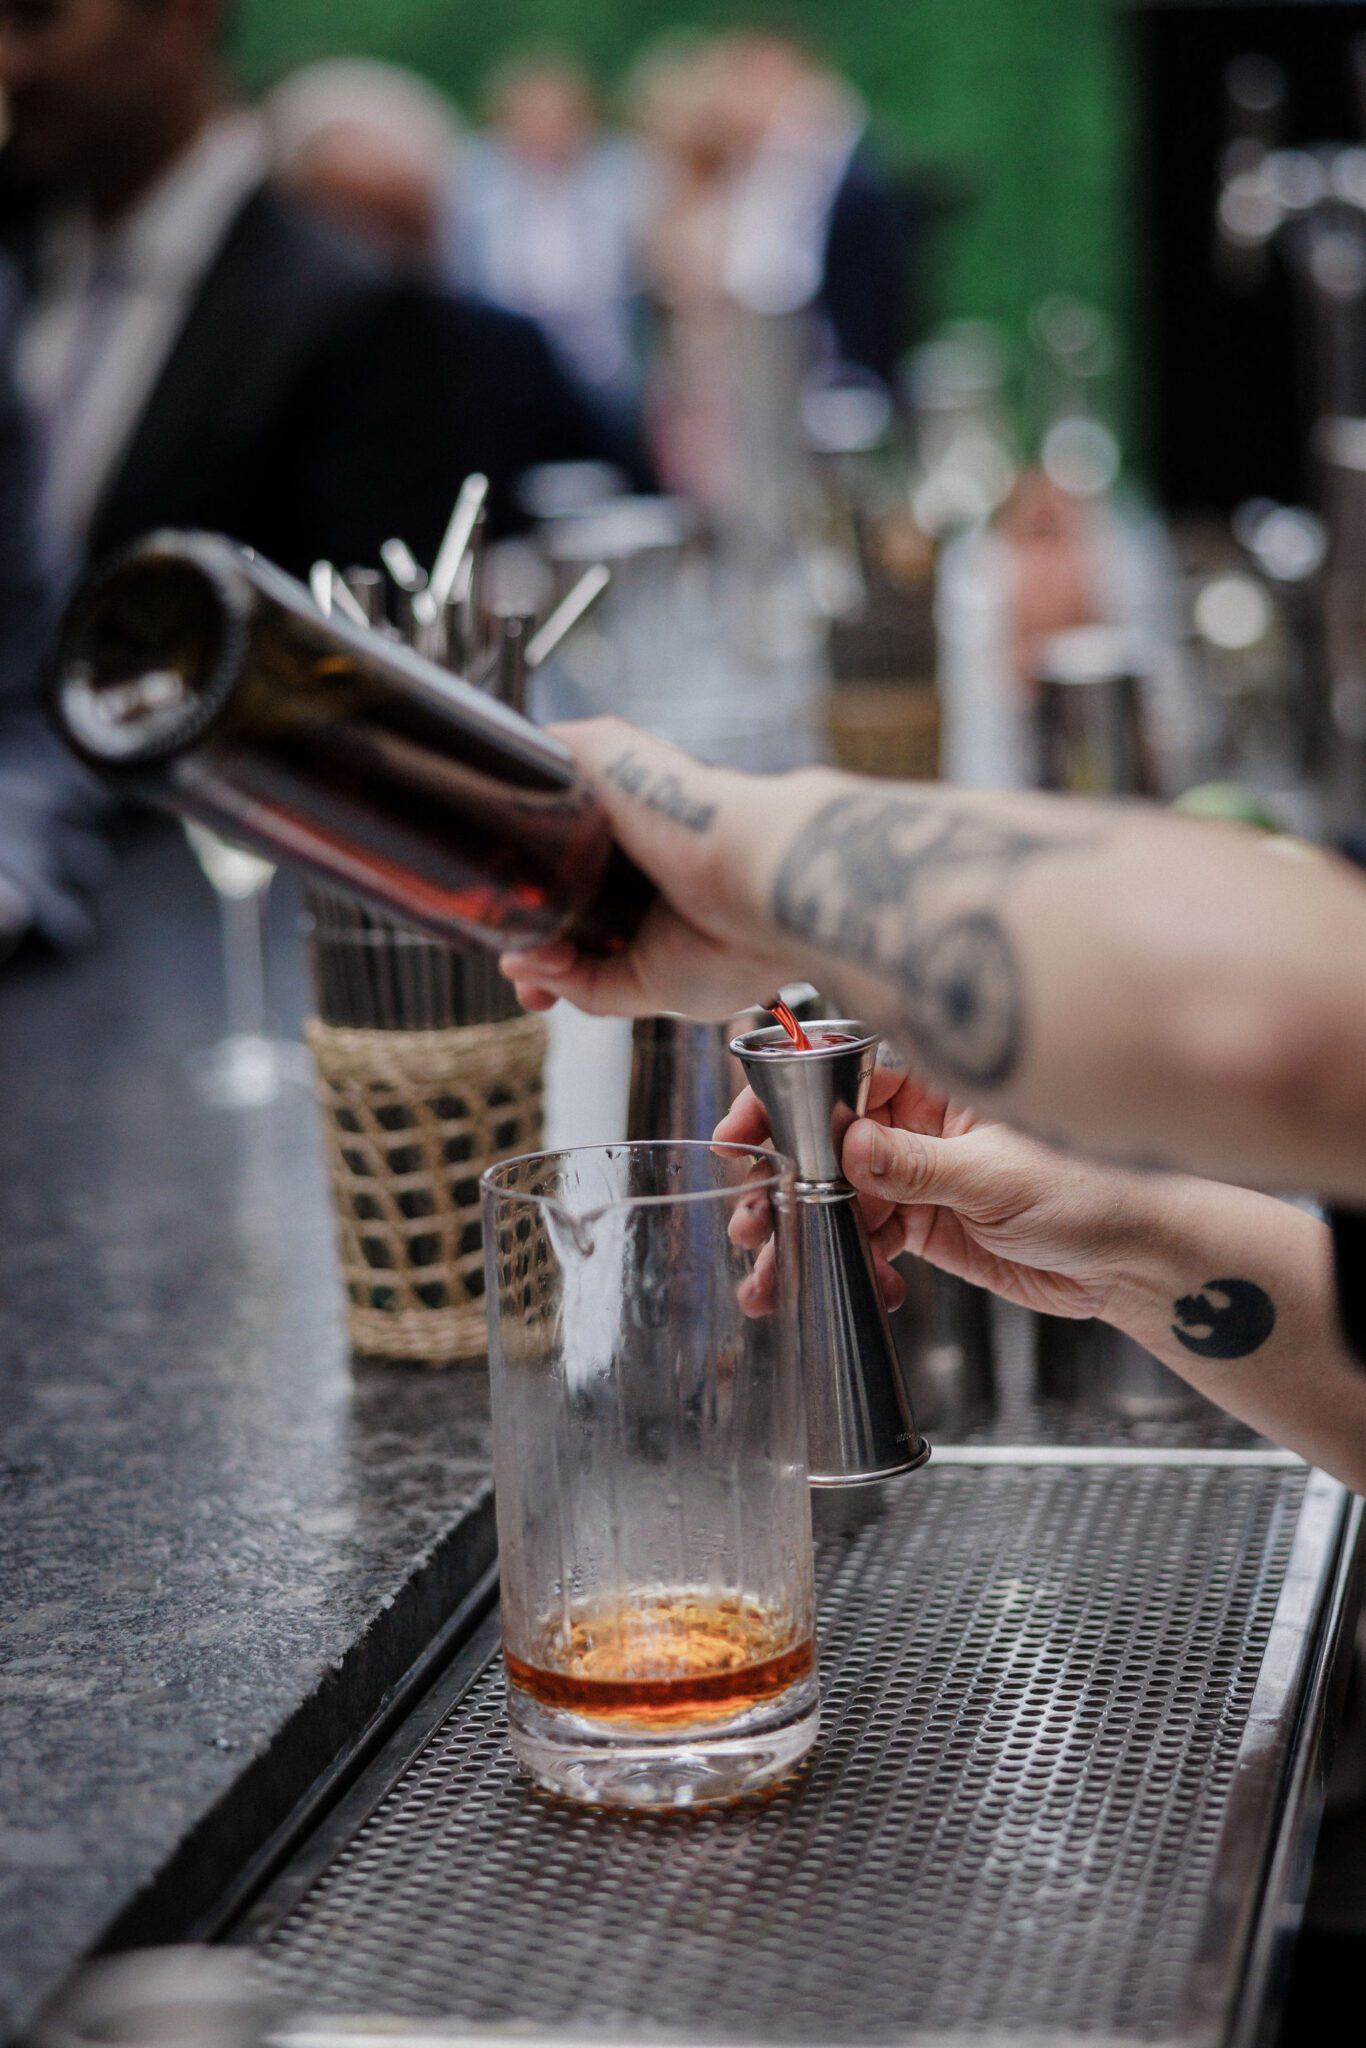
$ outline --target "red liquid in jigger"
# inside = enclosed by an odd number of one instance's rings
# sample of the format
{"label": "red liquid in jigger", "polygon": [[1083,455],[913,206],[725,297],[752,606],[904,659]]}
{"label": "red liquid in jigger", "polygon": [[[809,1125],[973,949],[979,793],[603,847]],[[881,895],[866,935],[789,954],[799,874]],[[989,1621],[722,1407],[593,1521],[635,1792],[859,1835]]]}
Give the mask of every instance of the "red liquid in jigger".
{"label": "red liquid in jigger", "polygon": [[801,1052],[817,1050],[823,1047],[857,1042],[854,1034],[817,1027],[808,1035],[789,1007],[777,996],[762,1005],[783,1027],[792,1044],[793,1050]]}
{"label": "red liquid in jigger", "polygon": [[801,1024],[780,996],[775,996],[763,1005],[780,1023],[791,1041],[794,1049],[802,1051],[811,1050],[811,1043]]}

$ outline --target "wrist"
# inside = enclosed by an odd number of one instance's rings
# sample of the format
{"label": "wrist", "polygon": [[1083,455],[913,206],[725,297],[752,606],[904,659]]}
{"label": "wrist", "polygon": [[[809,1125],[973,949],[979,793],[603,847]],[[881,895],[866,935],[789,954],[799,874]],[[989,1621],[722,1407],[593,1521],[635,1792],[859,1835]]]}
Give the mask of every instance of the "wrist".
{"label": "wrist", "polygon": [[1149,1348],[1170,1332],[1173,1302],[1189,1287],[1192,1265],[1201,1263],[1221,1197],[1230,1191],[1188,1175],[1126,1172],[1113,1223],[1114,1277],[1102,1312],[1104,1319]]}
{"label": "wrist", "polygon": [[785,927],[778,913],[779,879],[790,862],[800,857],[801,840],[810,823],[848,780],[835,770],[804,767],[772,776],[733,776],[734,798],[724,807],[729,825],[725,878],[718,877],[729,912],[750,937],[761,936],[768,951],[784,962],[790,978],[815,980],[812,940]]}
{"label": "wrist", "polygon": [[827,802],[837,778],[829,769],[802,769],[769,776],[748,776],[728,770],[713,770],[719,828],[711,851],[709,883],[713,908],[729,932],[749,950],[761,950],[783,968],[783,979],[811,979],[811,946],[782,927],[776,913],[777,879],[810,818]]}
{"label": "wrist", "polygon": [[[1104,1315],[1125,1333],[1185,1373],[1200,1360],[1249,1355],[1265,1338],[1250,1324],[1238,1353],[1210,1348],[1214,1333],[1206,1311],[1212,1306],[1222,1320],[1241,1305],[1256,1323],[1258,1299],[1273,1303],[1273,1315],[1287,1307],[1286,1262],[1293,1268],[1298,1255],[1311,1265],[1310,1243],[1322,1234],[1322,1226],[1304,1212],[1272,1196],[1187,1175],[1153,1175],[1127,1233],[1122,1268]],[[1222,1284],[1233,1280],[1236,1300]]]}

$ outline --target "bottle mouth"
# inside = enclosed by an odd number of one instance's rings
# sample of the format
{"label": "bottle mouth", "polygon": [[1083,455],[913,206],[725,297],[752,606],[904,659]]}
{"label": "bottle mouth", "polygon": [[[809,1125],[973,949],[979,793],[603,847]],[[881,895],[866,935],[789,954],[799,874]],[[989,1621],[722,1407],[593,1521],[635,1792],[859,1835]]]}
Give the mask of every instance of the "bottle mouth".
{"label": "bottle mouth", "polygon": [[244,654],[252,603],[235,544],[205,533],[155,533],[99,566],[77,591],[61,623],[51,698],[58,726],[75,751],[99,767],[132,767],[170,757],[194,741],[218,714],[232,691]]}

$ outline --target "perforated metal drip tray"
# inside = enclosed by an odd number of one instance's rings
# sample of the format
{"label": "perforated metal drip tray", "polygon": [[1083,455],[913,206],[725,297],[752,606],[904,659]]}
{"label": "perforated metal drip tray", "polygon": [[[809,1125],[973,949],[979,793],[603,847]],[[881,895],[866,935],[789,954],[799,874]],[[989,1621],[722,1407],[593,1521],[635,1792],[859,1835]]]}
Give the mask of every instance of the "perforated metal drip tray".
{"label": "perforated metal drip tray", "polygon": [[1180,1467],[1124,1462],[1104,1467],[944,1465],[897,1484],[874,1520],[821,1543],[823,1737],[808,1776],[762,1803],[696,1817],[611,1817],[552,1804],[519,1781],[502,1736],[502,1681],[491,1619],[411,1724],[250,1916],[243,1931],[297,2009],[439,2021],[455,2033],[497,2025],[544,2035],[658,2034],[802,2042],[966,2036],[1211,2041],[1230,2039],[1247,1984],[1270,1850],[1284,1821],[1287,1768],[1334,1593],[1346,1497],[1330,1482],[1273,1462]]}

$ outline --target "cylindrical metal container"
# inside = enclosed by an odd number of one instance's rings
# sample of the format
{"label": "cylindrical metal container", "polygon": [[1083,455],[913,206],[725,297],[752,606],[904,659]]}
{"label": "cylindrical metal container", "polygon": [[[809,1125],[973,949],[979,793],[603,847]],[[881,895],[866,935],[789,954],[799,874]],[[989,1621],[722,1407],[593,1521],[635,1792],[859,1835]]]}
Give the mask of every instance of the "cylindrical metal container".
{"label": "cylindrical metal container", "polygon": [[908,1290],[904,1303],[889,1317],[906,1384],[919,1426],[948,1441],[993,1415],[996,1403],[994,1343],[989,1298],[984,1291],[909,1254],[895,1261]]}
{"label": "cylindrical metal container", "polygon": [[1124,1420],[1171,1421],[1217,1417],[1219,1410],[1150,1352],[1113,1327],[1097,1320],[1037,1317],[1036,1383],[1040,1399],[1059,1401],[1079,1410],[1108,1414]]}
{"label": "cylindrical metal container", "polygon": [[1140,680],[1134,663],[1131,636],[1117,629],[1099,626],[1078,628],[1050,639],[1045,649],[1037,704],[1039,779],[1045,789],[1090,796],[1157,795],[1156,777],[1144,727]]}

